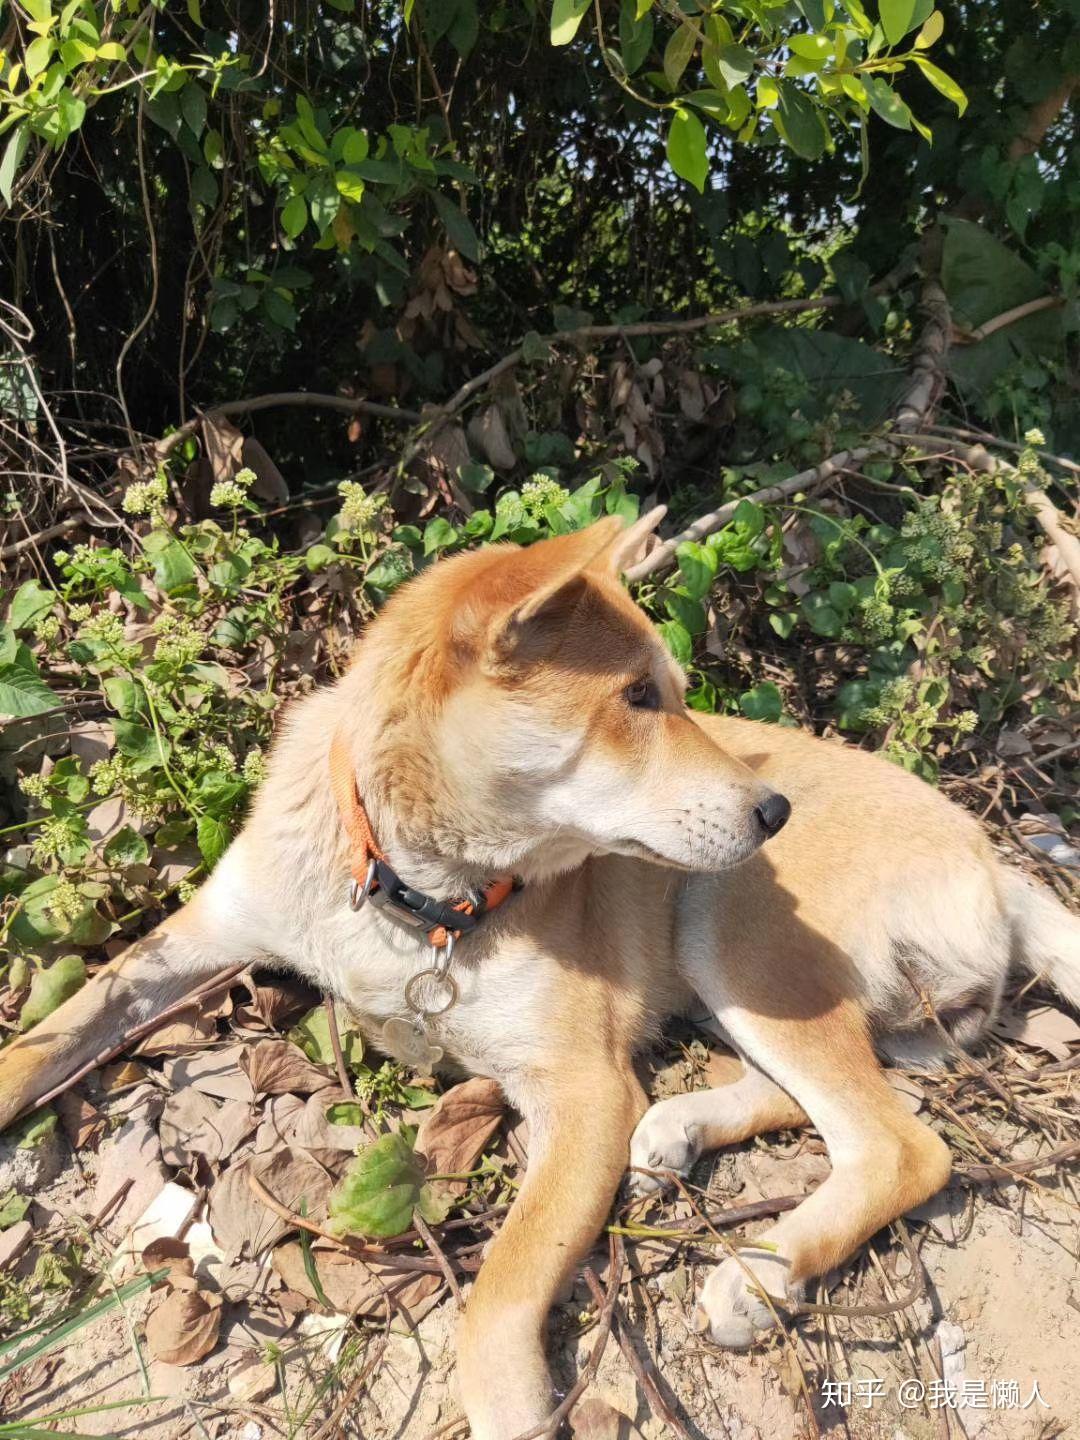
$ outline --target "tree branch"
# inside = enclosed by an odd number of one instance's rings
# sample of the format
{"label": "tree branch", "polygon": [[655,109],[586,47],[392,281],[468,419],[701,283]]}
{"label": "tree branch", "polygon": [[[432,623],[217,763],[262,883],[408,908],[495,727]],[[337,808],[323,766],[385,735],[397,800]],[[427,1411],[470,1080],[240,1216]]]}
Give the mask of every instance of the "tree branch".
{"label": "tree branch", "polygon": [[[947,300],[938,278],[939,243],[936,231],[924,238],[924,264],[927,270],[922,289],[921,308],[926,318],[912,365],[911,379],[895,411],[895,429],[904,433],[929,420],[944,383],[944,361],[951,332],[951,320]],[[815,466],[748,496],[737,498],[698,518],[676,535],[656,546],[645,558],[624,572],[628,581],[637,581],[671,566],[680,543],[700,540],[728,523],[743,498],[762,505],[775,504],[798,492],[815,490],[844,469],[855,467],[874,454],[897,449],[899,439],[883,436],[872,443],[836,453]]]}
{"label": "tree branch", "polygon": [[173,432],[154,444],[153,449],[156,459],[165,459],[177,445],[197,431],[204,418],[243,416],[272,408],[287,407],[330,410],[349,415],[362,414],[414,424],[420,422],[422,418],[419,412],[402,407],[384,405],[369,401],[342,396],[303,391],[276,393],[228,402],[213,406],[186,421]]}
{"label": "tree branch", "polygon": [[1031,109],[1022,130],[1012,141],[1008,150],[1008,159],[1015,163],[1037,151],[1049,129],[1069,101],[1073,92],[1080,83],[1080,74],[1073,73],[1065,75],[1054,89]]}

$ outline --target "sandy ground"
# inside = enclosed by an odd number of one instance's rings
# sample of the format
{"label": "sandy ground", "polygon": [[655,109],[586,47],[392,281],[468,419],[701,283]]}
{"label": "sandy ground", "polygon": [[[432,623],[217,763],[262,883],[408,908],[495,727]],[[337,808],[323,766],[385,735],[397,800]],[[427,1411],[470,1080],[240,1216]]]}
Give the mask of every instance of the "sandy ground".
{"label": "sandy ground", "polygon": [[[694,1296],[708,1261],[693,1261],[669,1247],[630,1247],[630,1278],[621,1291],[628,1336],[651,1372],[658,1375],[695,1440],[786,1440],[813,1434],[806,1401],[809,1394],[821,1433],[893,1440],[944,1440],[945,1434],[989,1439],[1080,1434],[1080,1269],[1076,1204],[1068,1187],[1052,1176],[1046,1184],[974,1191],[956,1185],[908,1221],[926,1276],[926,1293],[905,1313],[892,1317],[807,1319],[785,1344],[779,1338],[743,1356],[717,1351],[690,1326]],[[317,1387],[338,1360],[344,1387],[369,1364],[374,1370],[328,1435],[407,1440],[463,1433],[453,1371],[454,1303],[444,1300],[413,1331],[373,1325],[359,1344],[339,1318],[284,1313],[275,1299],[271,1272],[248,1264],[238,1275],[208,1272],[227,1295],[220,1339],[207,1359],[186,1368],[149,1361],[137,1340],[150,1300],[142,1296],[0,1384],[0,1409],[6,1421],[133,1399],[136,1407],[80,1416],[69,1425],[77,1434],[163,1440],[190,1435],[215,1440],[268,1440],[280,1436],[315,1437],[335,1405],[322,1405],[308,1424],[303,1423]],[[741,1147],[700,1165],[694,1177],[718,1201],[740,1203],[799,1191],[821,1179],[827,1164],[812,1141],[782,1137]],[[652,1413],[629,1364],[612,1337],[575,1427],[580,1440],[656,1440],[670,1432]],[[39,1187],[31,1217],[39,1233],[80,1233],[93,1198],[94,1177],[116,1139],[74,1165],[69,1154],[52,1157],[57,1176]],[[909,1260],[901,1245],[881,1236],[827,1290],[829,1302],[845,1306],[889,1299],[910,1289]],[[551,1350],[558,1383],[569,1385],[596,1343],[587,1288],[582,1279],[552,1317]],[[228,1385],[245,1366],[260,1367],[265,1383],[252,1399],[238,1398]],[[104,1261],[117,1230],[105,1226],[90,1242]],[[265,1369],[266,1354],[280,1358],[280,1370]],[[290,1405],[283,1406],[278,1381],[283,1374]],[[604,1279],[604,1254],[592,1260]]]}

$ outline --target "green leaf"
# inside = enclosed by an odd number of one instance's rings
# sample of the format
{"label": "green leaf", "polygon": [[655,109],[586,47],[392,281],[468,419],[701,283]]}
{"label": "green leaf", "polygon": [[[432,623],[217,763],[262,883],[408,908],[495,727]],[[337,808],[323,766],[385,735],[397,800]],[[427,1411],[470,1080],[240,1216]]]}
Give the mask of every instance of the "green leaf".
{"label": "green leaf", "polygon": [[913,127],[910,108],[881,76],[865,75],[863,81],[871,106],[878,115],[888,123],[898,129],[909,130]]}
{"label": "green leaf", "polygon": [[25,123],[20,123],[13,130],[4,151],[3,157],[0,161],[0,194],[9,206],[12,201],[12,194],[15,177],[29,144],[30,132]]}
{"label": "green leaf", "polygon": [[435,205],[453,247],[468,259],[474,261],[479,261],[480,243],[475,230],[467,214],[457,205],[438,192],[432,192]]}
{"label": "green leaf", "polygon": [[178,540],[173,539],[152,551],[153,569],[153,579],[158,588],[167,594],[171,594],[190,585],[195,579],[197,573],[196,568],[190,556]]}
{"label": "green leaf", "polygon": [[843,624],[841,616],[829,602],[826,596],[819,592],[813,592],[802,599],[800,609],[804,618],[814,632],[828,638],[834,638],[839,635]]}
{"label": "green leaf", "polygon": [[97,47],[96,54],[97,58],[104,61],[118,63],[126,59],[127,53],[123,45],[115,41],[107,41]]}
{"label": "green leaf", "polygon": [[160,742],[152,730],[143,724],[121,718],[112,719],[111,724],[120,752],[135,762],[134,769],[137,774],[158,767],[167,761],[171,748],[167,738]]}
{"label": "green leaf", "polygon": [[179,103],[181,115],[188,126],[197,138],[201,135],[205,125],[207,110],[207,102],[205,93],[195,81],[189,80],[179,93]]}
{"label": "green leaf", "polygon": [[702,600],[709,592],[718,567],[718,557],[714,551],[696,542],[684,542],[677,547],[676,554],[684,588],[692,599]]}
{"label": "green leaf", "polygon": [[33,79],[48,66],[53,50],[53,39],[48,35],[38,37],[29,44],[25,53],[25,70],[28,78]]}
{"label": "green leaf", "polygon": [[915,39],[914,44],[916,48],[928,48],[937,42],[944,32],[945,25],[944,18],[941,11],[935,9],[926,20]]}
{"label": "green leaf", "polygon": [[47,967],[36,971],[33,978],[28,996],[22,1007],[20,1018],[20,1028],[25,1032],[37,1024],[78,991],[86,982],[86,968],[82,956],[75,954],[68,954],[60,957]]}
{"label": "green leaf", "polygon": [[667,137],[667,157],[675,173],[693,185],[699,193],[703,193],[709,167],[706,149],[705,130],[700,120],[692,112],[679,108],[673,116]]}
{"label": "green leaf", "polygon": [[131,719],[137,714],[140,690],[136,683],[125,677],[112,676],[105,679],[103,688],[108,702],[117,713],[125,719]]}
{"label": "green leaf", "polygon": [[890,46],[896,46],[914,25],[916,13],[916,0],[880,0],[879,11],[883,31]]}
{"label": "green leaf", "polygon": [[445,1217],[449,1205],[439,1201],[425,1181],[422,1165],[413,1148],[414,1132],[408,1127],[397,1133],[385,1135],[362,1151],[351,1164],[341,1182],[330,1195],[328,1209],[328,1228],[335,1234],[356,1234],[376,1238],[390,1238],[410,1228],[415,1209],[433,1224]]}
{"label": "green leaf", "polygon": [[633,75],[645,61],[652,47],[654,35],[654,23],[651,9],[638,18],[636,0],[622,0],[620,11],[619,32],[619,41],[623,65],[627,75]]}
{"label": "green leaf", "polygon": [[330,1105],[325,1112],[325,1116],[329,1124],[347,1126],[362,1126],[366,1118],[363,1106],[358,1102],[337,1102]]}
{"label": "green leaf", "polygon": [[[56,1130],[58,1123],[57,1113],[49,1106],[42,1110],[34,1111],[8,1131],[8,1139],[15,1141],[15,1149],[31,1150],[36,1149]],[[19,1356],[20,1364],[24,1357]]]}
{"label": "green leaf", "polygon": [[774,682],[762,682],[742,694],[739,699],[740,708],[745,715],[752,719],[762,721],[775,722],[779,720],[783,712],[782,696]]}
{"label": "green leaf", "polygon": [[791,611],[777,611],[769,615],[769,624],[776,634],[782,639],[786,639],[791,635],[796,623],[796,615]]}
{"label": "green leaf", "polygon": [[436,517],[429,521],[424,530],[424,553],[426,557],[436,553],[454,543],[458,538],[458,533],[452,525],[443,517]]}
{"label": "green leaf", "polygon": [[24,1218],[30,1204],[30,1197],[19,1194],[13,1190],[8,1190],[0,1200],[0,1232],[17,1223]]}
{"label": "green leaf", "polygon": [[677,90],[684,72],[696,46],[696,36],[694,31],[687,23],[680,23],[670,37],[665,47],[663,59],[663,72],[673,93]]}
{"label": "green leaf", "polygon": [[35,579],[30,579],[20,586],[13,597],[8,617],[8,624],[15,630],[31,628],[36,620],[50,611],[57,597],[54,591],[45,588]]}
{"label": "green leaf", "polygon": [[198,847],[208,869],[212,869],[228,847],[230,837],[228,827],[213,815],[204,814],[199,817],[196,836]]}
{"label": "green leaf", "polygon": [[296,238],[305,228],[308,218],[308,211],[307,204],[303,196],[295,193],[286,203],[282,209],[280,217],[282,228],[290,238]]}
{"label": "green leaf", "polygon": [[481,493],[487,490],[493,482],[495,477],[492,469],[489,465],[473,462],[468,462],[458,467],[458,479],[462,488],[470,493]]}
{"label": "green leaf", "polygon": [[130,826],[124,826],[104,847],[104,858],[111,867],[120,868],[133,864],[145,864],[149,858],[150,848],[145,838]]}
{"label": "green leaf", "polygon": [[36,672],[16,663],[0,664],[0,714],[18,717],[27,717],[43,713],[56,707],[60,702]]}
{"label": "green leaf", "polygon": [[550,25],[551,43],[556,46],[568,45],[574,38],[583,18],[589,7],[589,0],[554,0]]}
{"label": "green leaf", "polygon": [[738,85],[753,74],[755,66],[753,54],[742,44],[733,43],[720,46],[716,52],[716,64],[725,83],[731,87]]}
{"label": "green leaf", "polygon": [[672,619],[682,625],[691,636],[704,633],[707,628],[707,616],[703,605],[699,600],[680,593],[676,590],[665,593],[664,598],[665,607]]}
{"label": "green leaf", "polygon": [[828,132],[818,109],[806,93],[788,81],[782,80],[778,82],[779,102],[773,118],[777,129],[784,140],[794,152],[804,159],[815,160],[823,154],[828,144]]}
{"label": "green leaf", "polygon": [[683,666],[689,664],[692,658],[693,647],[691,635],[684,625],[674,619],[659,623],[658,630],[676,661]]}
{"label": "green leaf", "polygon": [[915,55],[915,61],[925,77],[940,93],[955,104],[960,115],[966,110],[968,102],[965,92],[948,74],[923,56]]}
{"label": "green leaf", "polygon": [[[335,1057],[330,1034],[328,1013],[325,1006],[319,1005],[310,1010],[289,1032],[288,1038],[302,1050],[309,1059],[316,1063],[331,1067],[335,1066]],[[356,1071],[361,1068],[364,1052],[362,1037],[355,1028],[343,1024],[339,1014],[338,1026],[343,1056],[349,1069]],[[361,1123],[350,1121],[338,1120],[333,1123]]]}

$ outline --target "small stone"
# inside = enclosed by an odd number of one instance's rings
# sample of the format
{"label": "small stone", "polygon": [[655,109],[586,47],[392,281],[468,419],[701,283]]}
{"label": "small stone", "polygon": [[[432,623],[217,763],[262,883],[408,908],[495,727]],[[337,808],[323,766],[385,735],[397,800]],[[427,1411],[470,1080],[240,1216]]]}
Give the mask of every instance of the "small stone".
{"label": "small stone", "polygon": [[278,1375],[275,1365],[261,1361],[257,1356],[253,1355],[248,1359],[241,1361],[228,1380],[228,1388],[231,1395],[240,1402],[254,1404],[259,1403],[269,1398],[275,1391],[278,1381]]}
{"label": "small stone", "polygon": [[0,1233],[0,1272],[23,1255],[30,1244],[34,1231],[29,1221],[23,1220],[8,1227]]}
{"label": "small stone", "polygon": [[47,1188],[63,1169],[67,1159],[68,1147],[62,1134],[58,1129],[42,1137],[36,1144],[22,1148],[18,1147],[18,1134],[0,1135],[0,1196],[13,1189],[20,1194],[36,1194]]}

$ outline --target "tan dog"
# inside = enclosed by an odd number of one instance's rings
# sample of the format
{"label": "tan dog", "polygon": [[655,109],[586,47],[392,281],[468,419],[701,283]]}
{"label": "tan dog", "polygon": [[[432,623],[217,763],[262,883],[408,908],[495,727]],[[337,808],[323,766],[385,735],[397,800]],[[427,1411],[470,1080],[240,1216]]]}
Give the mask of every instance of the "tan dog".
{"label": "tan dog", "polygon": [[[547,1312],[565,1277],[601,1228],[629,1156],[635,1165],[685,1172],[701,1151],[811,1119],[827,1145],[833,1169],[825,1184],[763,1236],[771,1248],[744,1252],[766,1291],[782,1303],[948,1179],[947,1146],[905,1109],[884,1079],[876,1054],[930,1062],[943,1048],[917,993],[929,995],[945,1028],[966,1045],[992,1018],[1013,957],[1080,1002],[1080,920],[996,862],[976,822],[926,785],[873,756],[788,729],[687,712],[682,674],[618,580],[619,565],[659,515],[624,533],[613,519],[525,550],[497,546],[439,564],[395,597],[366,635],[348,675],[293,709],[246,827],[192,902],[134,945],[64,1006],[0,1054],[0,1126],[118,1036],[221,968],[261,958],[283,962],[345,1001],[374,1033],[409,1035],[408,981],[433,966],[442,973],[411,985],[410,999],[429,1010],[424,1039],[461,1067],[497,1078],[531,1125],[531,1152],[525,1183],[469,1297],[458,1341],[463,1402],[477,1440],[507,1440],[544,1419],[553,1403],[541,1342]],[[328,768],[333,741],[373,837],[424,904],[479,894],[494,876],[518,876],[523,886],[459,940],[452,956],[382,907],[351,907],[348,877],[368,855],[336,802]],[[697,1001],[707,1005],[745,1061],[738,1083],[647,1107],[631,1059],[667,1014]],[[773,1317],[735,1262],[714,1269],[699,1298],[714,1339],[745,1346]]]}

